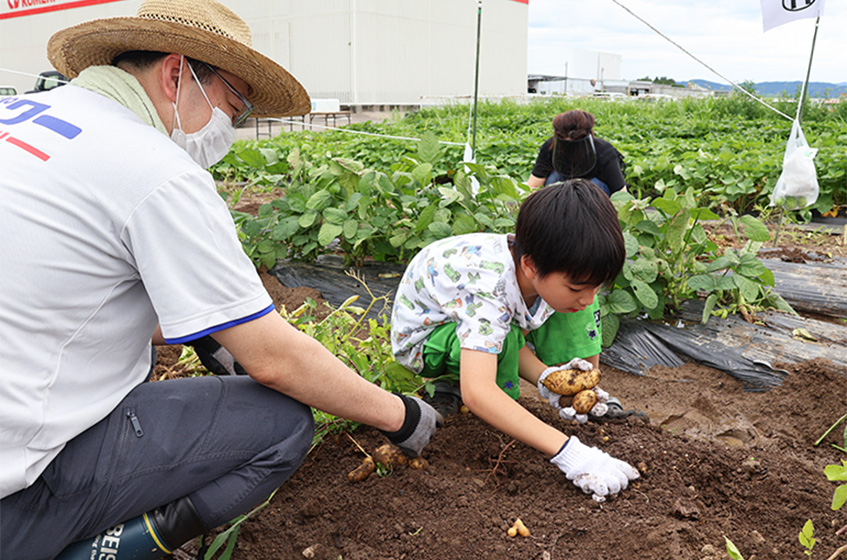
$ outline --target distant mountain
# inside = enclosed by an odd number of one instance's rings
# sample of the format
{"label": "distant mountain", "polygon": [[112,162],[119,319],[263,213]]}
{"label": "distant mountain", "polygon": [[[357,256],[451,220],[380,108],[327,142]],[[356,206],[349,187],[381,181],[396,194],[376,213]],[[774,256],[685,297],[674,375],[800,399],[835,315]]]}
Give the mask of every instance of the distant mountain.
{"label": "distant mountain", "polygon": [[[755,84],[756,92],[763,96],[778,96],[784,93],[789,96],[794,96],[802,85],[802,81],[780,81],[778,82],[760,82]],[[808,93],[809,97],[822,97],[835,98],[847,93],[847,82],[837,84],[825,82],[809,82]],[[700,79],[695,79],[690,82],[702,87],[715,91],[728,91],[733,88],[728,85]],[[679,83],[682,85],[689,82]]]}

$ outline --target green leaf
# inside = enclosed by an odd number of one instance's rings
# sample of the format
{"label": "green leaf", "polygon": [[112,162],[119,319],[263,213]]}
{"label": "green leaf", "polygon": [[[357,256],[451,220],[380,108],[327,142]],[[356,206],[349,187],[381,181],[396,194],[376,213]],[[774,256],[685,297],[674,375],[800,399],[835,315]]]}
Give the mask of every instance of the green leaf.
{"label": "green leaf", "polygon": [[701,318],[701,322],[706,325],[718,300],[718,295],[712,292],[707,298],[704,305],[703,313]]}
{"label": "green leaf", "polygon": [[299,219],[297,216],[290,216],[285,218],[279,222],[272,232],[271,236],[273,240],[278,241],[285,240],[295,235],[300,230]]}
{"label": "green leaf", "polygon": [[628,291],[620,289],[615,289],[605,300],[610,312],[616,315],[627,314],[637,310],[638,306],[637,302]]}
{"label": "green leaf", "polygon": [[442,222],[434,222],[429,225],[427,229],[439,239],[451,236],[452,234],[452,229],[450,225],[446,223]]}
{"label": "green leaf", "polygon": [[670,248],[674,253],[678,253],[682,251],[684,247],[685,234],[689,224],[690,214],[686,209],[671,218],[667,224],[666,242]]}
{"label": "green leaf", "polygon": [[658,304],[658,296],[654,290],[646,283],[638,279],[633,279],[632,284],[637,298],[646,308],[650,309],[655,308]]}
{"label": "green leaf", "polygon": [[465,213],[457,215],[454,214],[455,218],[453,222],[452,231],[452,235],[461,235],[477,231],[477,226],[475,220],[471,216]]}
{"label": "green leaf", "polygon": [[438,190],[442,195],[443,199],[440,204],[442,208],[447,206],[461,199],[461,194],[453,188],[443,187],[439,187]]}
{"label": "green leaf", "polygon": [[409,236],[409,232],[406,230],[399,230],[390,237],[389,242],[393,247],[399,247],[403,245]]}
{"label": "green leaf", "polygon": [[601,318],[601,333],[602,341],[601,343],[603,347],[609,347],[613,342],[619,329],[620,324],[620,320],[618,316],[613,314],[609,314]]}
{"label": "green leaf", "polygon": [[765,242],[770,241],[770,234],[765,224],[753,216],[745,214],[739,218],[742,230],[748,238],[754,241]]}
{"label": "green leaf", "polygon": [[751,280],[742,276],[733,276],[734,282],[746,302],[753,302],[758,299],[760,291],[759,285]]}
{"label": "green leaf", "polygon": [[322,214],[324,219],[328,222],[338,225],[342,224],[346,221],[347,217],[347,213],[339,208],[332,207],[328,207],[324,209]]}
{"label": "green leaf", "polygon": [[829,481],[847,481],[847,461],[842,461],[842,465],[832,464],[834,465],[827,465],[824,469],[824,473]]}
{"label": "green leaf", "polygon": [[738,273],[750,278],[756,278],[763,274],[767,269],[762,262],[752,255],[746,254],[741,257],[735,271],[739,272]]}
{"label": "green leaf", "polygon": [[318,236],[318,243],[324,247],[330,244],[334,239],[342,234],[343,230],[342,226],[332,223],[324,222],[321,227]]}
{"label": "green leaf", "polygon": [[431,164],[435,164],[438,160],[440,158],[441,148],[436,135],[430,131],[426,131],[421,137],[418,147],[417,153],[419,161]]}
{"label": "green leaf", "polygon": [[267,165],[271,165],[276,164],[279,160],[279,154],[277,150],[272,148],[259,148],[259,151],[267,162]]}
{"label": "green leaf", "polygon": [[647,283],[653,282],[658,277],[658,263],[654,260],[641,258],[634,261],[631,266],[631,271],[634,278],[637,278]]}
{"label": "green leaf", "polygon": [[811,520],[807,520],[798,536],[800,543],[807,549],[811,551],[815,544],[816,540],[813,536],[814,532],[813,525]]}
{"label": "green leaf", "polygon": [[431,204],[425,208],[420,214],[417,221],[415,228],[415,233],[419,233],[425,230],[433,221],[435,213],[438,208],[438,204]]}
{"label": "green leaf", "polygon": [[625,243],[626,253],[626,257],[632,257],[638,252],[639,246],[638,240],[628,231],[624,231],[623,235]]}
{"label": "green leaf", "polygon": [[732,560],[745,560],[741,554],[735,545],[729,539],[725,537],[726,544],[726,548],[727,552]]}
{"label": "green leaf", "polygon": [[847,501],[847,484],[838,486],[834,493],[832,502],[831,507],[832,510],[839,510]]}
{"label": "green leaf", "polygon": [[701,274],[690,277],[687,280],[688,287],[692,290],[697,291],[702,291],[708,293],[712,293],[717,287],[717,285],[714,277],[708,274]]}
{"label": "green leaf", "polygon": [[707,220],[716,220],[720,218],[719,216],[707,208],[693,208],[691,211],[691,215],[693,219],[700,221]]}
{"label": "green leaf", "polygon": [[657,236],[663,235],[658,225],[654,222],[650,220],[643,220],[633,227],[639,231]]}
{"label": "green leaf", "polygon": [[347,219],[342,226],[343,230],[343,235],[345,239],[352,240],[356,235],[358,231],[359,227],[359,223],[354,219]]}
{"label": "green leaf", "polygon": [[318,213],[312,210],[310,210],[300,216],[298,220],[298,223],[301,228],[306,229],[312,226],[316,222],[318,215]]}
{"label": "green leaf", "polygon": [[418,183],[425,187],[430,184],[432,176],[432,164],[428,163],[424,163],[413,169],[411,174]]}
{"label": "green leaf", "polygon": [[263,154],[258,149],[246,148],[248,149],[241,150],[237,152],[237,156],[245,163],[249,166],[258,169],[262,169],[266,166],[267,162]]}
{"label": "green leaf", "polygon": [[315,193],[306,201],[306,208],[320,212],[331,203],[332,195],[328,190],[320,190]]}
{"label": "green leaf", "polygon": [[675,215],[682,210],[682,206],[678,202],[671,200],[663,198],[656,198],[652,203],[653,206],[658,209],[663,211],[666,215],[671,216]]}

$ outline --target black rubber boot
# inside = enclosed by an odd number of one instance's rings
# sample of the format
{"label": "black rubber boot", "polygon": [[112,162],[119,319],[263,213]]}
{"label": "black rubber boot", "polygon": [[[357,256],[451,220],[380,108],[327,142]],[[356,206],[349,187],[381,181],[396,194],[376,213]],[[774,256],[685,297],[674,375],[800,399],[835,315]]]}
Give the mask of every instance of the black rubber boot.
{"label": "black rubber boot", "polygon": [[460,389],[446,382],[436,382],[433,395],[430,397],[426,390],[421,400],[429,404],[445,418],[458,413],[462,403]]}
{"label": "black rubber boot", "polygon": [[202,534],[207,530],[200,519],[193,505],[187,496],[140,516],[115,526],[92,538],[74,543],[68,546],[55,560],[86,560],[104,558],[112,560],[156,560],[168,554],[192,538]]}

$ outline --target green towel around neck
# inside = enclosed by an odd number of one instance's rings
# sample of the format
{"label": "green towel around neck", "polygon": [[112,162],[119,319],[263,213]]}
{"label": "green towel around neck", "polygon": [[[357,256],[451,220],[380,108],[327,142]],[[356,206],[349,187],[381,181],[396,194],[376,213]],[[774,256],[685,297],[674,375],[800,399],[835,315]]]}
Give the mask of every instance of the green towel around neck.
{"label": "green towel around neck", "polygon": [[82,71],[78,76],[71,81],[72,84],[100,94],[117,102],[131,110],[145,122],[165,134],[169,134],[161,120],[153,103],[137,79],[131,74],[119,68],[112,66],[91,66]]}

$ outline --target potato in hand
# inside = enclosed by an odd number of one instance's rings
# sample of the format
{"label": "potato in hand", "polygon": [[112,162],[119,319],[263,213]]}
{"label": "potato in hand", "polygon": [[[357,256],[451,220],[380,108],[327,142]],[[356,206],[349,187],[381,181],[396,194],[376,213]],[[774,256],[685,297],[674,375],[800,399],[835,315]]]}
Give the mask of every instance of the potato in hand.
{"label": "potato in hand", "polygon": [[592,390],[588,389],[578,392],[573,398],[572,406],[578,414],[587,414],[597,402],[597,398],[596,393]]}
{"label": "potato in hand", "polygon": [[581,391],[595,387],[600,381],[600,369],[593,369],[588,371],[572,370],[560,370],[551,372],[542,382],[545,387],[554,393],[568,396],[575,395]]}

